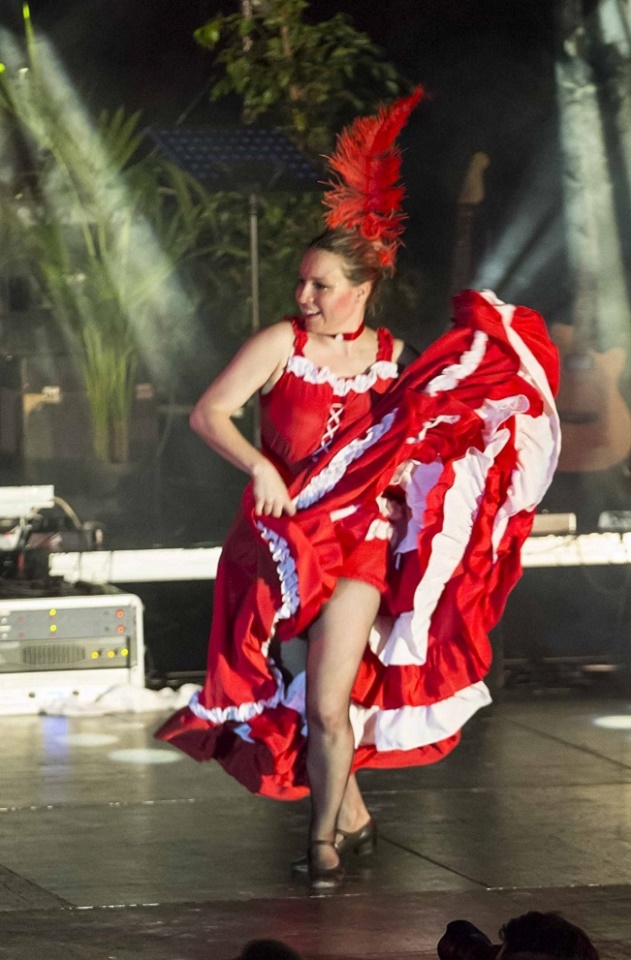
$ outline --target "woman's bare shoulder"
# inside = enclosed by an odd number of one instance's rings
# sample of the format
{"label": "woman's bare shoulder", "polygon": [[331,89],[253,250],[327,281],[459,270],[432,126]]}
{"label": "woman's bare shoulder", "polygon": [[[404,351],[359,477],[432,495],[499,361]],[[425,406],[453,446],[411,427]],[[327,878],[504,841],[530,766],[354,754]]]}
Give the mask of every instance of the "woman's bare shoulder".
{"label": "woman's bare shoulder", "polygon": [[264,335],[267,337],[282,340],[293,339],[295,335],[292,318],[284,318],[283,320],[276,322],[264,327],[260,330],[258,335]]}
{"label": "woman's bare shoulder", "polygon": [[267,349],[282,350],[286,348],[290,349],[295,337],[294,329],[290,319],[283,320],[264,327],[260,330],[252,337],[250,342],[254,342]]}
{"label": "woman's bare shoulder", "polygon": [[262,329],[250,342],[256,353],[262,362],[261,366],[270,368],[270,374],[261,388],[262,395],[268,393],[280,378],[294,349],[295,332],[291,320],[283,320]]}

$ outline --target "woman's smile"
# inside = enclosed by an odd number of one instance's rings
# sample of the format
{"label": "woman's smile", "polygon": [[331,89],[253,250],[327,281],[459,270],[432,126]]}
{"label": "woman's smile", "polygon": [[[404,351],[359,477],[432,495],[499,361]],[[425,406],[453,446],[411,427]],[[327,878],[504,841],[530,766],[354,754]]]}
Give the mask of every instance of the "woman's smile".
{"label": "woman's smile", "polygon": [[352,332],[360,326],[364,317],[366,297],[365,285],[358,286],[352,285],[345,275],[341,258],[327,251],[313,249],[308,251],[302,260],[299,279],[296,289],[296,300],[309,333],[332,335],[344,332]]}

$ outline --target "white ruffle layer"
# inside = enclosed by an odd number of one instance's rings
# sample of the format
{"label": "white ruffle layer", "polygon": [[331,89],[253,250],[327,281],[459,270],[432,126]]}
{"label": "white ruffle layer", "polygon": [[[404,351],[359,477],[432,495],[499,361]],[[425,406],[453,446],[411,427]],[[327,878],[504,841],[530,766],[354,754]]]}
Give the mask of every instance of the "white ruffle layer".
{"label": "white ruffle layer", "polygon": [[[511,516],[534,507],[549,484],[560,449],[560,431],[554,401],[542,367],[511,326],[514,307],[504,304],[486,290],[483,295],[500,312],[511,345],[521,359],[521,375],[535,385],[544,399],[544,414],[536,419],[524,415],[528,403],[522,395],[484,404],[478,412],[485,422],[485,450],[470,448],[464,458],[454,464],[455,480],[445,497],[443,530],[434,538],[427,571],[414,597],[414,609],[399,616],[387,637],[373,629],[370,640],[371,647],[386,665],[425,664],[429,626],[442,590],[461,560],[469,538],[489,469],[511,435],[502,425],[507,418],[515,416],[518,460],[507,499],[496,516],[493,538],[496,550]],[[487,686],[481,681],[436,704],[387,710],[351,706],[351,720],[357,745],[374,744],[378,751],[407,750],[425,746],[455,734],[477,710],[492,702]],[[286,690],[279,670],[271,668],[277,682],[277,693],[269,699],[221,709],[204,709],[194,694],[190,710],[213,723],[238,721],[237,734],[250,741],[249,720],[281,703],[305,716],[305,675],[301,672]],[[298,508],[306,508],[334,488],[352,462],[388,432],[398,411],[393,411],[338,453],[294,501]],[[419,464],[411,460],[406,477],[406,497],[413,514],[409,529],[397,552],[414,549],[423,518],[426,496],[442,472],[442,464]],[[370,389],[378,377],[391,378],[397,365],[378,361],[367,374],[345,381],[301,357],[291,357],[288,366],[296,374],[316,383],[329,382],[339,395]],[[295,563],[284,539],[259,523],[277,565],[283,603],[277,618],[290,615],[298,608],[299,600]],[[470,348],[457,363],[447,368],[428,385],[427,392],[433,394],[450,389],[474,372],[483,359],[489,337],[477,330]]]}
{"label": "white ruffle layer", "polygon": [[[379,753],[395,750],[406,751],[430,745],[456,734],[477,711],[491,703],[491,696],[484,682],[480,681],[467,687],[448,698],[430,705],[408,706],[387,710],[376,708],[365,709],[351,702],[350,719],[356,747],[374,745]],[[279,699],[283,705],[297,712],[303,719],[302,733],[307,734],[305,710],[306,676],[303,670],[293,681]],[[246,721],[234,730],[244,740],[252,742],[250,726]]]}
{"label": "white ruffle layer", "polygon": [[[430,624],[443,590],[464,556],[490,468],[510,437],[503,425],[511,416],[515,418],[515,446],[517,454],[517,466],[513,473],[507,497],[495,517],[492,539],[494,550],[498,549],[511,517],[534,508],[548,488],[559,455],[560,443],[559,423],[553,398],[543,369],[510,324],[515,307],[503,304],[486,291],[485,296],[499,311],[510,341],[521,361],[520,374],[538,389],[544,400],[544,413],[538,417],[527,416],[528,402],[525,396],[517,395],[496,401],[487,400],[477,412],[484,421],[485,448],[481,451],[471,447],[463,459],[454,463],[455,479],[444,499],[442,530],[434,537],[426,572],[415,593],[412,611],[399,615],[387,638],[374,628],[369,641],[372,649],[385,665],[423,665],[426,661]],[[406,499],[412,515],[405,537],[398,548],[398,552],[416,549],[416,539],[422,527],[427,494],[438,479],[442,468],[440,464],[415,464],[405,478]],[[462,364],[449,367],[450,378],[442,381],[441,388],[449,388],[454,377],[459,382],[464,367],[470,373],[483,358],[486,340],[480,339],[476,345],[474,335],[474,346],[462,357]],[[432,383],[436,384],[442,379],[438,376]]]}
{"label": "white ruffle layer", "polygon": [[278,706],[285,693],[285,685],[280,671],[272,665],[269,669],[277,683],[277,690],[271,698],[251,702],[247,702],[223,708],[207,708],[199,703],[200,690],[196,691],[191,698],[188,705],[191,711],[198,717],[214,724],[221,724],[227,722],[237,722],[245,724],[256,716],[260,715],[267,709],[272,709]]}
{"label": "white ruffle layer", "polygon": [[288,361],[286,370],[309,383],[319,385],[325,383],[332,387],[334,395],[344,397],[351,393],[364,393],[373,388],[377,380],[383,380],[396,379],[399,371],[396,363],[389,361],[377,361],[373,363],[367,372],[351,378],[336,377],[329,368],[316,366],[312,361],[303,356],[293,354]]}
{"label": "white ruffle layer", "polygon": [[458,363],[448,366],[427,385],[425,392],[430,396],[453,389],[458,383],[474,372],[477,367],[483,359],[489,336],[481,331],[475,331],[469,350],[462,354]]}
{"label": "white ruffle layer", "polygon": [[397,413],[397,407],[390,412],[378,423],[369,428],[364,435],[352,441],[332,458],[328,465],[307,484],[294,501],[298,509],[303,509],[316,502],[333,489],[344,475],[349,465],[358,458],[369,448],[375,444],[391,427]]}
{"label": "white ruffle layer", "polygon": [[297,611],[300,604],[296,564],[291,554],[287,541],[278,533],[265,526],[262,522],[258,521],[257,526],[268,546],[273,560],[276,565],[280,585],[282,604],[276,614],[276,620],[287,619]]}
{"label": "white ruffle layer", "polygon": [[430,705],[406,706],[391,710],[367,709],[351,704],[350,717],[354,733],[356,746],[374,745],[379,753],[397,750],[405,751],[431,745],[456,734],[477,711],[491,703],[491,696],[484,682],[480,681],[447,698]]}

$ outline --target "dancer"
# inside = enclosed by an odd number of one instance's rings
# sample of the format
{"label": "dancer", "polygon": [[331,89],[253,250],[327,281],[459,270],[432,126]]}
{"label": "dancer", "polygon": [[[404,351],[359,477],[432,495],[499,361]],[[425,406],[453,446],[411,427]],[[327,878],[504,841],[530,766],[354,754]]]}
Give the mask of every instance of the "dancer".
{"label": "dancer", "polygon": [[[397,136],[422,95],[419,90],[369,118],[360,118],[341,134],[332,159],[326,231],[309,245],[301,264],[296,292],[300,315],[268,327],[249,340],[196,404],[190,423],[211,447],[251,476],[239,513],[225,541],[216,581],[206,684],[190,704],[167,721],[156,735],[201,760],[214,758],[253,792],[284,800],[311,794],[312,810],[307,856],[293,866],[307,870],[315,889],[337,886],[343,879],[342,852],[371,850],[377,834],[354,775],[358,768],[434,763],[455,747],[465,720],[491,700],[483,679],[491,663],[488,636],[520,571],[520,547],[529,531],[536,506],[550,482],[558,451],[558,425],[552,396],[557,382],[557,356],[538,313],[502,304],[492,295],[467,291],[455,299],[454,328],[419,357],[386,330],[367,327],[383,275],[393,271],[403,229]],[[262,445],[260,452],[241,435],[230,418],[256,392],[260,396]],[[282,659],[283,641],[308,635],[306,675],[289,676]]]}

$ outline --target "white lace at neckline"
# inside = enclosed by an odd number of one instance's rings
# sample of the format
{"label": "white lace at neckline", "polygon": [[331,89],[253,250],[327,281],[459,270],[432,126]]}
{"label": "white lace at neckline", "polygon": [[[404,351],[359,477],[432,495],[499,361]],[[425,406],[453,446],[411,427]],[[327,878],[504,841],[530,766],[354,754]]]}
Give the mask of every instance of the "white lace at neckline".
{"label": "white lace at neckline", "polygon": [[363,393],[373,388],[377,380],[396,379],[399,373],[397,364],[391,361],[377,360],[370,367],[367,372],[348,378],[338,377],[327,367],[319,367],[306,357],[294,354],[289,359],[286,370],[309,383],[318,384],[326,383],[331,386],[334,394],[338,396],[346,396],[349,392]]}

